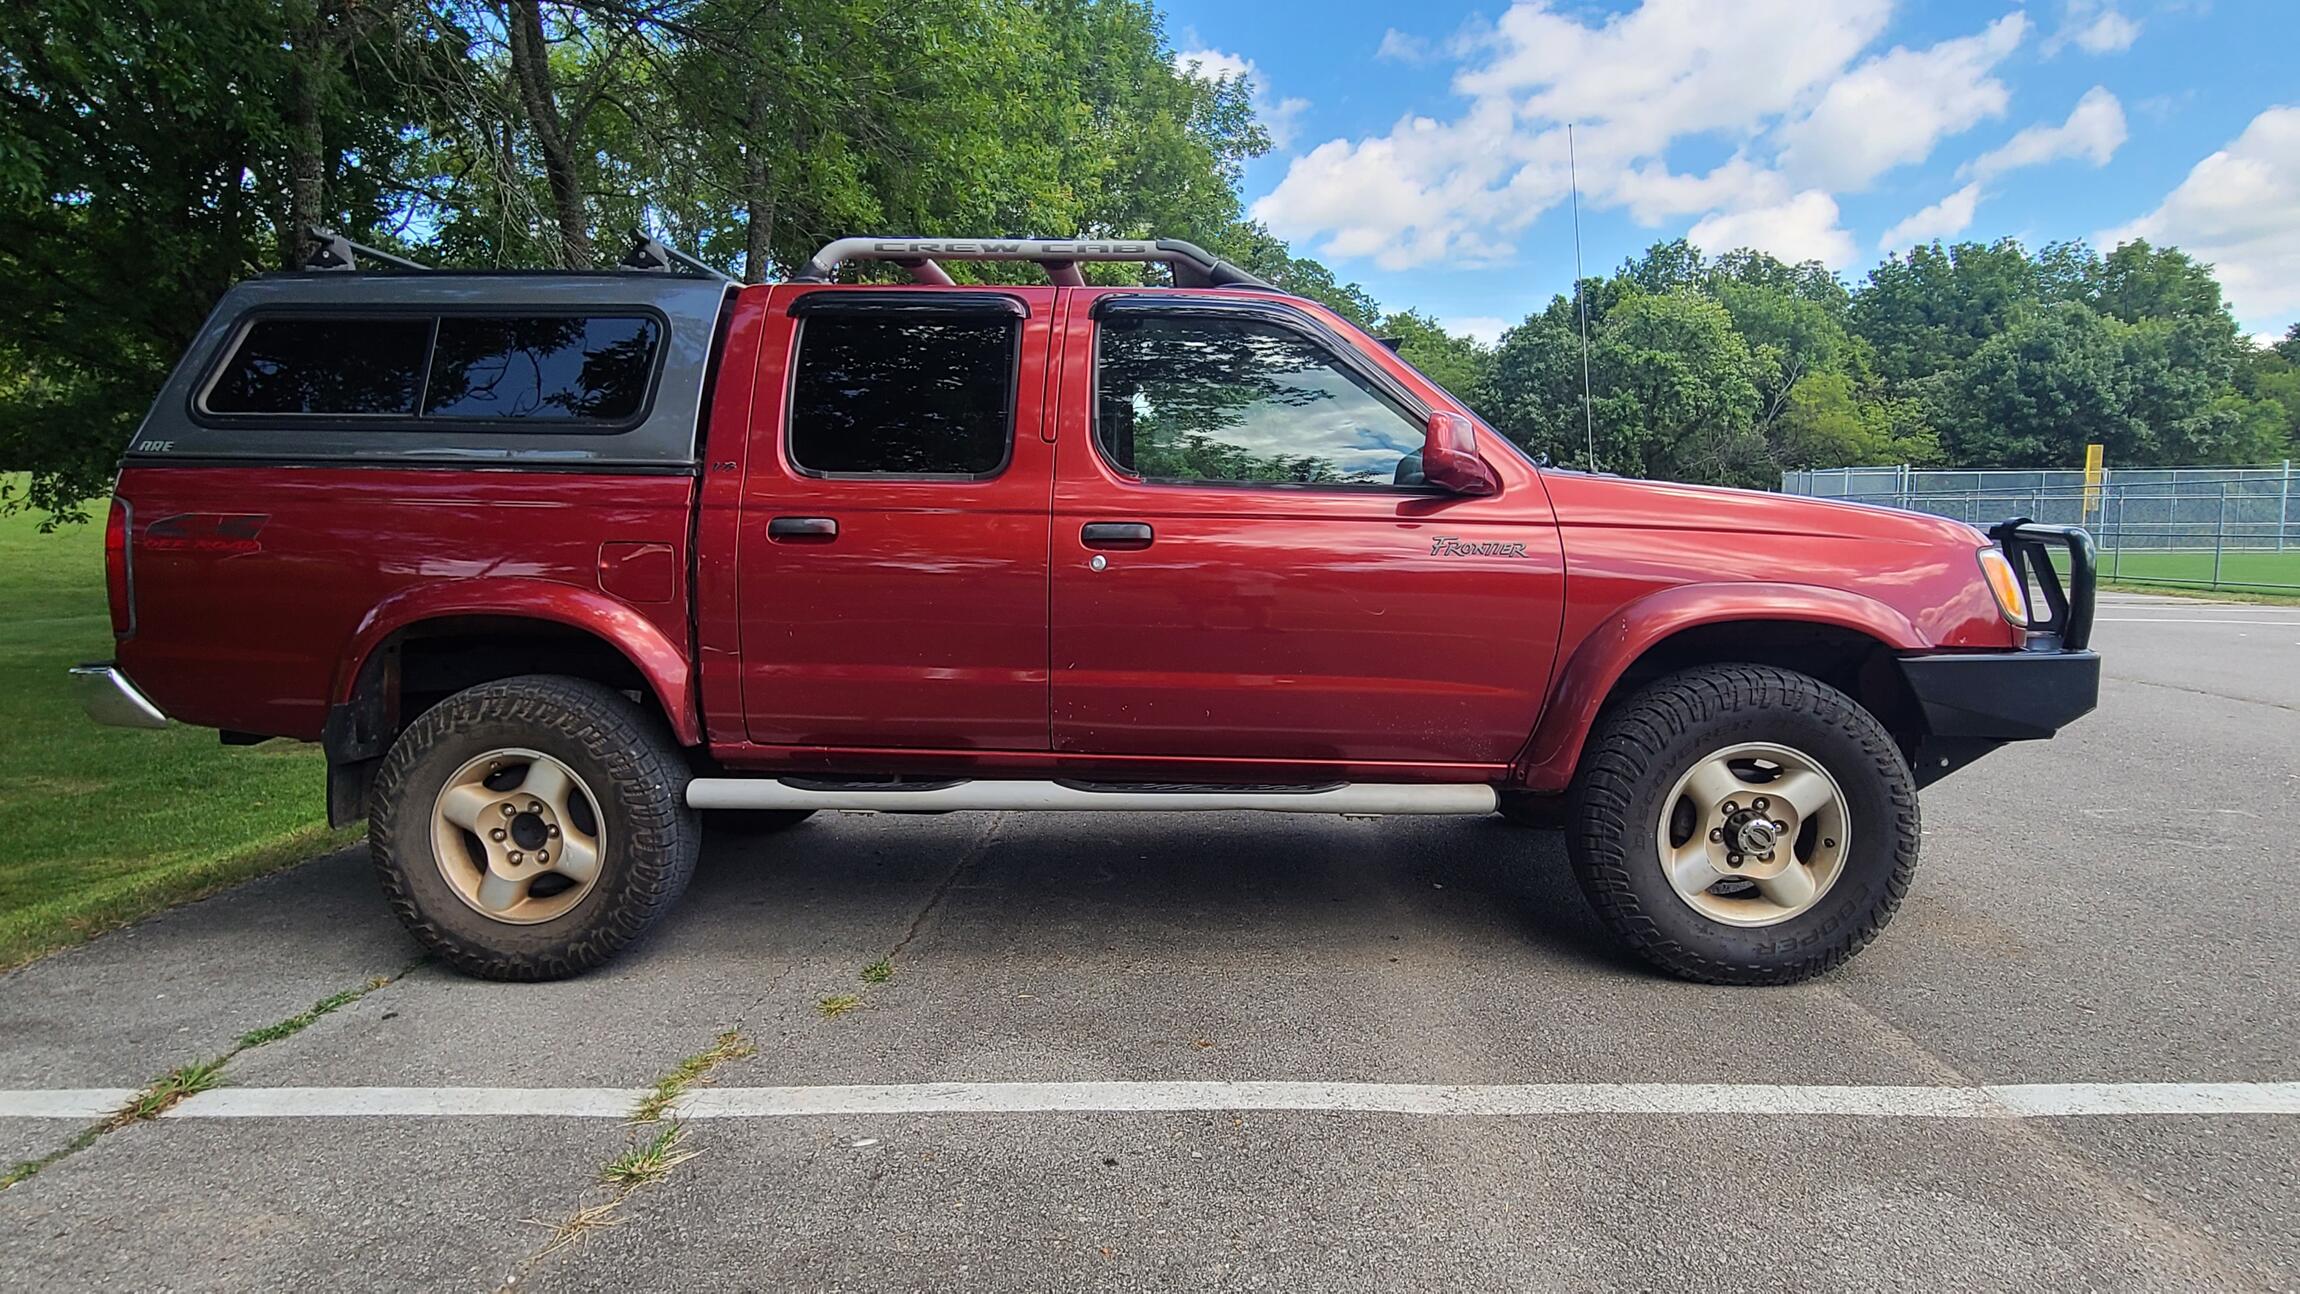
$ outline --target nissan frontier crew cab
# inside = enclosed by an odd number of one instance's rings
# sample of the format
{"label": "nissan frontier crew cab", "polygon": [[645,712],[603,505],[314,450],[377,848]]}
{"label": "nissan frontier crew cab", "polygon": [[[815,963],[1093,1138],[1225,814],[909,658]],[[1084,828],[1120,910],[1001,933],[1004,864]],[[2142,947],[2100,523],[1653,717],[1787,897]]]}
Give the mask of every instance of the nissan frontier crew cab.
{"label": "nissan frontier crew cab", "polygon": [[[334,239],[310,270],[245,281],[223,297],[125,452],[107,522],[108,581],[117,660],[76,669],[97,720],[320,742],[332,821],[367,820],[376,871],[394,912],[432,952],[476,976],[542,980],[600,965],[674,905],[697,862],[699,811],[738,810],[778,826],[823,809],[1480,814],[1563,828],[1580,887],[1625,945],[1673,974],[1722,984],[1791,983],[1838,965],[1878,934],[1906,893],[1919,852],[1919,788],[2009,741],[2046,737],[2096,704],[2092,546],[2083,531],[2010,521],[1989,531],[1910,513],[1541,467],[1381,342],[1185,242],[857,239],[834,241],[789,283],[749,287],[671,268],[500,274],[357,268],[363,250]],[[955,260],[1036,262],[1047,283],[957,285],[942,266]],[[1162,263],[1173,286],[1089,286],[1080,269],[1094,260]],[[909,281],[839,283],[849,262],[891,262]]]}

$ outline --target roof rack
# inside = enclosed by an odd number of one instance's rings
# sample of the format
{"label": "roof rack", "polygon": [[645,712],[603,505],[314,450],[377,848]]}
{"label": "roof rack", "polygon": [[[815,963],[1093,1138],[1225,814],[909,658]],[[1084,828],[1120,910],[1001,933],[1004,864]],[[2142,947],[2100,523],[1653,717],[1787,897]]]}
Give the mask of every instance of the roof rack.
{"label": "roof rack", "polygon": [[916,282],[949,286],[953,281],[937,260],[994,261],[1035,261],[1057,286],[1085,286],[1079,265],[1084,262],[1154,262],[1167,264],[1178,287],[1237,287],[1277,290],[1274,285],[1192,243],[1179,240],[938,239],[851,237],[828,242],[791,281],[796,282],[830,282],[844,261],[877,260],[901,265]]}
{"label": "roof rack", "polygon": [[366,257],[401,270],[430,271],[432,267],[354,241],[332,230],[314,226],[306,230],[306,239],[314,245],[304,258],[302,269],[318,271],[354,271],[360,268],[359,257]]}
{"label": "roof rack", "polygon": [[673,272],[674,265],[699,274],[717,278],[728,283],[738,282],[733,277],[697,258],[670,246],[651,236],[643,229],[635,228],[629,232],[634,243],[619,263],[622,268],[654,272]]}

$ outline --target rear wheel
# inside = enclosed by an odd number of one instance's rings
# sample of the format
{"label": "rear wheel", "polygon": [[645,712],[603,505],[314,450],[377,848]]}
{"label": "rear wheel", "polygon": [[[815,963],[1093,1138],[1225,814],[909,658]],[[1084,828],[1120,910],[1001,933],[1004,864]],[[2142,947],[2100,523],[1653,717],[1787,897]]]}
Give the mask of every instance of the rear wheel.
{"label": "rear wheel", "polygon": [[683,802],[688,772],[677,748],[659,723],[620,693],[583,679],[529,675],[468,689],[425,711],[396,741],[376,774],[369,842],[387,900],[403,924],[433,952],[465,972],[498,980],[543,980],[574,974],[604,962],[641,935],[675,903],[693,871],[700,841],[695,815]]}
{"label": "rear wheel", "polygon": [[1821,973],[1849,958],[1885,927],[1906,892],[1918,855],[1918,809],[1914,780],[1897,745],[1869,713],[1842,693],[1804,675],[1769,667],[1730,665],[1699,668],[1659,680],[1608,714],[1593,735],[1568,801],[1568,847],[1578,879],[1598,915],[1641,957],[1683,978],[1730,984],[1790,983]]}

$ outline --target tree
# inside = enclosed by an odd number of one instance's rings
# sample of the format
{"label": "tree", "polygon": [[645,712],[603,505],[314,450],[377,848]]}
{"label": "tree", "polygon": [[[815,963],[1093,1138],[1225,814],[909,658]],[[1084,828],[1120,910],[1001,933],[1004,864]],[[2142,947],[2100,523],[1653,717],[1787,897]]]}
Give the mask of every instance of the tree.
{"label": "tree", "polygon": [[1385,315],[1371,327],[1378,336],[1395,343],[1399,355],[1450,393],[1467,400],[1484,385],[1491,362],[1491,354],[1470,338],[1449,333],[1434,319],[1409,309]]}
{"label": "tree", "polygon": [[1946,249],[1939,242],[1915,247],[1904,260],[1896,254],[1872,270],[1850,306],[1850,325],[1874,349],[1878,374],[1889,384],[1899,385],[1925,378],[1961,361],[2039,303],[2035,267],[2019,244],[2009,239],[1994,244],[1962,243]]}
{"label": "tree", "polygon": [[1753,360],[1727,311],[1712,298],[1696,292],[1675,291],[1663,294],[1634,293],[1624,298],[1609,314],[1592,356],[1596,418],[1622,459],[1602,458],[1607,468],[1668,479],[1759,486],[1777,483],[1776,469],[1753,421],[1758,399]]}
{"label": "tree", "polygon": [[[405,87],[379,69],[355,81],[344,69],[375,53],[357,31],[336,31],[314,45],[315,11],[291,11],[275,0],[222,0],[206,5],[61,0],[0,10],[0,289],[19,322],[0,336],[0,469],[32,473],[25,501],[55,517],[77,518],[215,298],[235,279],[275,265],[312,211],[358,235],[373,234],[387,217],[373,165],[390,166],[400,151],[394,124]],[[314,109],[323,153],[316,186],[309,154]],[[301,47],[282,39],[300,20],[307,35]]]}
{"label": "tree", "polygon": [[2209,266],[2200,263],[2175,248],[2155,248],[2142,239],[2122,243],[2097,263],[2090,303],[2102,313],[2131,324],[2160,319],[2190,319],[2224,325],[2232,343],[2235,333],[2220,287]]}

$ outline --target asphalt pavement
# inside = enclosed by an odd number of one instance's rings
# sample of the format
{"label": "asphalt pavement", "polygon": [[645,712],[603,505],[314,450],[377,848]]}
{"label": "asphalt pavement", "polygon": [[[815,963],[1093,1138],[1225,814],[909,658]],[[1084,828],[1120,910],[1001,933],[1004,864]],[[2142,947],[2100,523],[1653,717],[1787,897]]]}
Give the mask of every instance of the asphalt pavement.
{"label": "asphalt pavement", "polygon": [[[1726,990],[1662,980],[1616,952],[1574,891],[1558,838],[1483,819],[823,814],[788,834],[755,836],[718,822],[686,903],[654,938],[599,974],[539,987],[476,983],[424,962],[385,911],[359,852],[319,859],[0,977],[0,1164],[68,1151],[0,1195],[0,1288],[431,1288],[1152,1289],[2300,1289],[2300,1114],[2192,1112],[2288,1100],[2300,1078],[2300,610],[2110,595],[2100,607],[2103,707],[2054,741],[2005,750],[1925,793],[1925,857],[1908,903],[1880,941],[1834,975],[1790,989]],[[659,1133],[616,1112],[728,1029],[756,1048],[709,1071],[722,1118],[691,1103],[667,1171],[628,1190],[600,1184],[601,1166]],[[348,989],[365,995],[286,1037],[233,1053],[218,1089],[157,1120],[83,1135],[120,1095]],[[2031,1117],[1931,1117],[1997,1090],[2046,1093]]]}

